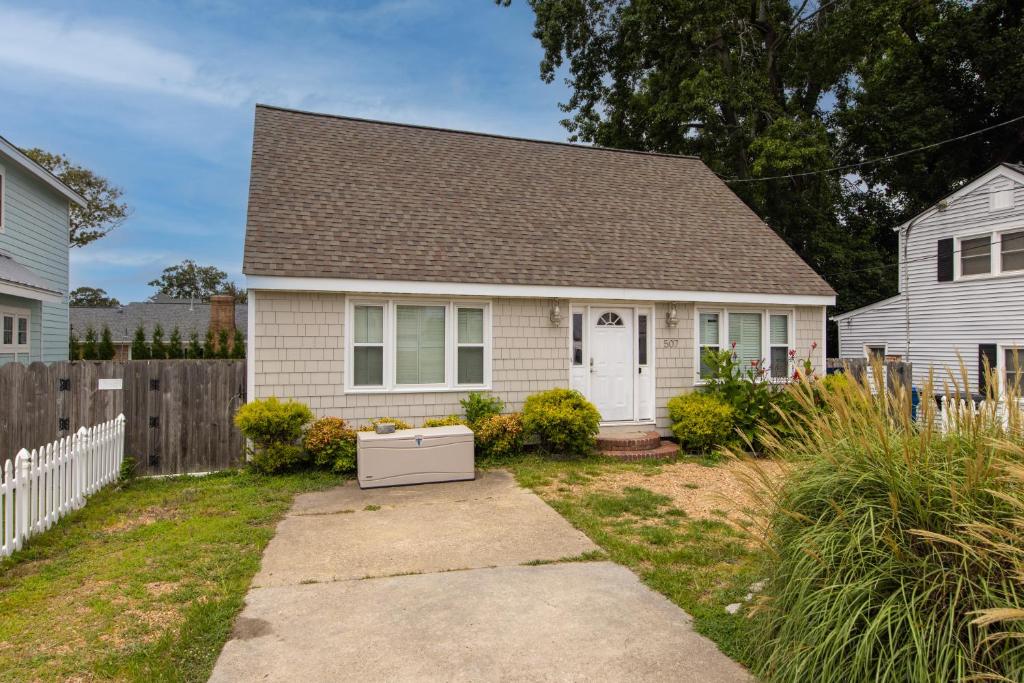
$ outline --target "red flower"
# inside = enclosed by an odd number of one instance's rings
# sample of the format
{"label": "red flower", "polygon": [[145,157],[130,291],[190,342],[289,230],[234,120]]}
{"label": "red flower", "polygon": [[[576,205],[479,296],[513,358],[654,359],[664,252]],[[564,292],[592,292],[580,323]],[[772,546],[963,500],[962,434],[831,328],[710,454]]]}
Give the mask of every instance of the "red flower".
{"label": "red flower", "polygon": [[788,353],[789,353],[789,358],[791,359],[795,359],[796,355],[796,350],[794,349],[790,349]]}
{"label": "red flower", "polygon": [[751,360],[751,366],[756,368],[758,365],[759,361],[757,360]]}
{"label": "red flower", "polygon": [[792,380],[797,381],[800,379],[800,375],[799,370],[794,370],[792,377]]}
{"label": "red flower", "polygon": [[817,348],[817,344],[816,341],[813,341],[811,345],[811,349],[813,350]]}
{"label": "red flower", "polygon": [[734,341],[732,342],[731,343],[731,348],[734,349],[736,348],[738,342]]}

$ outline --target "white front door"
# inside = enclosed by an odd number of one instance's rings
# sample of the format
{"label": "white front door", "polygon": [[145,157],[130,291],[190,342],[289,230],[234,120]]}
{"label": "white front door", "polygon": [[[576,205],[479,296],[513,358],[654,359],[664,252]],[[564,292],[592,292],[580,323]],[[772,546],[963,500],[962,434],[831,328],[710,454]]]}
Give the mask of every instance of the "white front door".
{"label": "white front door", "polygon": [[624,309],[592,307],[590,318],[590,345],[591,349],[590,368],[590,399],[600,412],[603,422],[634,420],[633,309]]}

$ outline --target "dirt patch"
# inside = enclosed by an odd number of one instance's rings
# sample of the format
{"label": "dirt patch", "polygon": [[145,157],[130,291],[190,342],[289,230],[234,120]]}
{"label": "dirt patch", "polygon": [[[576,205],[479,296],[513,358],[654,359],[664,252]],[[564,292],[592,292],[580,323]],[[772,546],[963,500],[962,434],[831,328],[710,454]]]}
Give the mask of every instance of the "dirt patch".
{"label": "dirt patch", "polygon": [[103,531],[107,533],[120,533],[147,526],[160,521],[179,518],[179,514],[176,510],[155,506],[151,506],[141,511],[137,514],[131,517],[124,517],[111,524],[104,527]]}
{"label": "dirt patch", "polygon": [[627,487],[637,487],[670,497],[674,506],[684,511],[689,518],[723,520],[735,526],[741,525],[749,518],[745,511],[756,508],[755,494],[751,487],[759,485],[759,477],[765,476],[772,480],[778,479],[783,473],[782,465],[772,461],[761,460],[757,461],[729,461],[710,467],[694,463],[682,462],[663,465],[658,472],[628,471],[612,471],[595,476],[585,483],[567,482],[554,482],[551,487],[562,492],[568,483],[571,492],[575,494],[592,491],[620,492]]}
{"label": "dirt patch", "polygon": [[179,588],[179,583],[175,582],[152,582],[145,585],[147,592],[154,597],[162,596],[170,593]]}

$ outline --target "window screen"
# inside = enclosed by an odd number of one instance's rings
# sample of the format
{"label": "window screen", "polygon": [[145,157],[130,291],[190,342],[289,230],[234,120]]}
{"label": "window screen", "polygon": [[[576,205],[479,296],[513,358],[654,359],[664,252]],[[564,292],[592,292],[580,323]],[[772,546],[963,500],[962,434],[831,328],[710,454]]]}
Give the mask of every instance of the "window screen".
{"label": "window screen", "polygon": [[445,383],[445,306],[418,306],[398,305],[396,309],[396,383],[400,385],[429,384]]}
{"label": "window screen", "polygon": [[384,311],[382,306],[355,306],[353,320],[353,339],[354,343],[353,354],[353,386],[381,386],[383,382],[383,323]]}
{"label": "window screen", "polygon": [[458,333],[457,346],[457,384],[468,385],[484,384],[484,312],[482,308],[468,308],[458,307],[457,311]]}

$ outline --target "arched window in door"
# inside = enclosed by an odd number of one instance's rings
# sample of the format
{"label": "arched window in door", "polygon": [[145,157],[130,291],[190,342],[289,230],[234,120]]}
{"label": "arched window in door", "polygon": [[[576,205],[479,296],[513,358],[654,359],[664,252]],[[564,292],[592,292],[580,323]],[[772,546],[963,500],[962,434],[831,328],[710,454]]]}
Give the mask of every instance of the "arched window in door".
{"label": "arched window in door", "polygon": [[616,312],[606,312],[600,316],[596,324],[603,327],[607,326],[616,327],[620,327],[624,325],[622,318]]}

